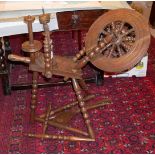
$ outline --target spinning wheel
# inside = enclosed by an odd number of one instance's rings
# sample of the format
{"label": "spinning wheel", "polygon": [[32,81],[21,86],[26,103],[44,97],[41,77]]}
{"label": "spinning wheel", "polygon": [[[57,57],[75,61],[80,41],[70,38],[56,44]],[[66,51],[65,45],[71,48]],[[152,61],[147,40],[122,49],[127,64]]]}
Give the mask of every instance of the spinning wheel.
{"label": "spinning wheel", "polygon": [[121,9],[117,10],[113,10],[108,12],[97,19],[91,27],[88,32],[85,42],[85,47],[87,52],[89,52],[89,47],[94,46],[99,42],[103,40],[107,35],[111,35],[112,33],[112,40],[103,50],[102,48],[102,53],[99,57],[92,61],[90,62],[94,65],[102,70],[109,72],[121,72],[131,68],[135,66],[142,58],[147,52],[148,46],[149,48],[150,38],[149,27],[147,22],[143,16],[137,12],[133,10],[124,9]]}
{"label": "spinning wheel", "polygon": [[[32,88],[31,111],[31,122],[37,121],[43,124],[43,133],[39,134],[31,133],[26,134],[30,137],[41,138],[49,138],[62,140],[81,141],[95,141],[95,136],[89,119],[88,110],[102,106],[111,102],[106,100],[92,104],[87,105],[85,102],[95,97],[95,95],[91,95],[88,93],[88,89],[82,77],[82,68],[89,62],[90,62],[100,69],[105,71],[112,72],[121,72],[125,70],[129,69],[138,63],[142,57],[146,54],[149,45],[150,39],[149,28],[144,18],[138,13],[132,10],[122,9],[110,11],[99,18],[94,23],[89,30],[85,42],[85,48],[80,51],[75,57],[71,58],[59,56],[54,55],[51,59],[52,41],[50,38],[50,34],[47,23],[50,21],[49,15],[45,14],[41,15],[39,19],[44,28],[45,33],[44,34],[45,38],[43,44],[44,42],[44,53],[38,51],[42,48],[42,44],[39,41],[33,40],[32,22],[34,21],[34,17],[30,16],[25,17],[25,21],[26,21],[28,25],[29,37],[29,41],[23,43],[22,48],[25,52],[29,52],[31,57],[22,57],[15,55],[9,55],[9,59],[13,61],[19,61],[24,62],[29,64],[29,68],[33,73]],[[72,80],[73,88],[77,97],[77,101],[68,104],[53,110],[50,104],[46,112],[40,116],[36,116],[35,112],[37,105],[37,78],[39,72],[43,74],[46,78],[50,78],[54,75],[63,76],[65,80],[70,79]],[[78,114],[76,113],[81,113],[83,117],[85,124],[87,128],[87,132],[68,126],[68,124],[74,115]],[[47,134],[47,129],[49,125],[68,130],[72,132],[80,134],[82,136],[75,136],[57,135]],[[83,91],[85,95],[81,92]]]}

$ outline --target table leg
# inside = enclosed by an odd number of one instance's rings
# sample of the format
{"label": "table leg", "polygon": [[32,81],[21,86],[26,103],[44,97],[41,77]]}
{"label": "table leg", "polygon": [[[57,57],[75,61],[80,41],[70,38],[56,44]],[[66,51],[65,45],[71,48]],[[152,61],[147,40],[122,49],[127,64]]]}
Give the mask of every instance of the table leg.
{"label": "table leg", "polygon": [[9,75],[10,73],[10,65],[7,60],[8,55],[11,51],[9,40],[9,38],[7,37],[3,37],[5,38],[1,38],[0,41],[0,74],[2,77],[2,83],[4,94],[7,95],[11,94],[11,88]]}
{"label": "table leg", "polygon": [[104,81],[104,71],[97,69],[96,72],[96,85],[99,86],[103,85]]}

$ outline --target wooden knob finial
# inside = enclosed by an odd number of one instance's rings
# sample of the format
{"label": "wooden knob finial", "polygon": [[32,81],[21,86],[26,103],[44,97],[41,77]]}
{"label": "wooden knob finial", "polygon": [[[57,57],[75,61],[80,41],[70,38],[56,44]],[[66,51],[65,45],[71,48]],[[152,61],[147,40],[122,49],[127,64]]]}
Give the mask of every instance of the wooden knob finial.
{"label": "wooden knob finial", "polygon": [[50,14],[43,14],[39,16],[39,20],[41,24],[46,24],[50,22]]}
{"label": "wooden knob finial", "polygon": [[24,19],[25,24],[26,23],[30,22],[33,23],[35,19],[35,17],[33,16],[27,15],[29,16],[25,16]]}

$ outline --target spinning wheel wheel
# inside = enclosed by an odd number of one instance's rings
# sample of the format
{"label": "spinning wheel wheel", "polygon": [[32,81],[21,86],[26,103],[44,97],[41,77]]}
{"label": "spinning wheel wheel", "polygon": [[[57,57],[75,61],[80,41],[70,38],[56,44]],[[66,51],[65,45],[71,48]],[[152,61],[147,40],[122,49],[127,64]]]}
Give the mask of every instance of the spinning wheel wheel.
{"label": "spinning wheel wheel", "polygon": [[[29,42],[23,43],[23,50],[30,53],[30,57],[22,57],[13,55],[9,55],[9,59],[13,61],[21,61],[29,64],[29,68],[33,73],[33,77],[31,107],[31,122],[37,121],[43,124],[43,133],[39,134],[30,133],[26,135],[30,137],[41,138],[49,138],[62,140],[83,141],[94,141],[95,137],[89,118],[87,110],[99,107],[110,103],[106,100],[90,105],[85,104],[85,102],[95,97],[95,95],[89,95],[88,90],[85,83],[82,78],[82,69],[89,61],[93,64],[98,68],[105,71],[112,72],[121,72],[125,70],[129,69],[138,63],[142,57],[146,54],[149,45],[150,39],[149,28],[144,18],[138,13],[132,10],[122,9],[118,10],[110,11],[99,18],[91,27],[86,37],[85,44],[85,48],[80,51],[73,59],[65,57],[59,56],[54,56],[51,59],[52,42],[50,38],[50,33],[48,27],[49,18],[49,14],[44,14],[40,16],[40,21],[43,25],[45,33],[44,46],[44,54],[38,50],[42,47],[41,43],[33,40],[32,23],[34,20],[34,18],[30,16],[24,18],[27,21],[29,33]],[[37,80],[38,72],[42,73],[44,77],[50,78],[54,75],[64,76],[64,79],[72,79],[73,89],[77,97],[77,101],[70,103],[59,108],[53,110],[50,104],[46,112],[40,116],[36,116],[35,112],[37,105]],[[78,113],[81,113],[87,128],[87,132],[68,126],[68,122]],[[81,136],[73,136],[57,135],[47,134],[47,129],[49,125],[68,130],[75,133],[81,134]],[[85,95],[81,92],[83,91]]]}
{"label": "spinning wheel wheel", "polygon": [[147,22],[142,15],[133,10],[124,9],[120,9],[118,10],[114,10],[110,11],[98,18],[90,28],[86,37],[85,46],[87,53],[89,53],[90,46],[91,47],[96,45],[100,42],[105,40],[103,39],[108,35],[112,35],[112,41],[106,45],[106,47],[102,50],[102,54],[99,55],[95,60],[91,61],[91,63],[102,70],[109,72],[121,72],[131,68],[139,62],[146,53],[149,46],[150,40],[149,27]]}

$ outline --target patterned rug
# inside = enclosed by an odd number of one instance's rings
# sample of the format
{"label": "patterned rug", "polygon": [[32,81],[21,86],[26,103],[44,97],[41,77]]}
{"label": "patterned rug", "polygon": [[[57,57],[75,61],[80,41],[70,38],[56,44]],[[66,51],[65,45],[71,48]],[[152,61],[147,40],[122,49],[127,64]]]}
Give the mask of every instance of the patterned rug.
{"label": "patterned rug", "polygon": [[[94,110],[90,110],[89,114],[96,137],[96,142],[74,142],[55,140],[46,140],[29,138],[22,134],[29,132],[41,133],[42,129],[42,125],[38,123],[33,125],[29,124],[30,102],[30,90],[13,91],[11,96],[4,96],[1,89],[0,92],[0,153],[30,153],[34,154],[39,153],[68,153],[93,154],[100,153],[105,154],[116,153],[142,153],[140,154],[149,153],[155,153],[155,40],[152,39],[151,48],[150,46],[148,69],[147,77],[141,78],[106,78],[103,86],[97,86],[93,83],[88,85],[91,93],[98,94],[97,100],[105,98],[111,99],[112,103],[103,107]],[[68,86],[44,88],[38,90],[39,92],[37,114],[44,113],[49,102],[52,103],[53,108],[63,105],[74,100],[75,96],[71,86],[67,85]],[[31,73],[27,74],[27,67],[22,65],[17,65],[12,67],[12,83],[24,83],[28,81],[30,82],[31,77]],[[76,127],[85,129],[85,127],[81,120],[80,114],[75,117],[71,124]],[[58,134],[70,134],[64,130],[58,130],[55,128],[50,127],[47,133]],[[22,39],[18,37],[19,44],[14,44],[17,40],[12,36],[12,49],[18,53],[20,43]],[[71,38],[71,42],[75,42],[76,38],[73,39],[71,33],[64,32],[65,37]],[[69,48],[70,51],[78,51],[72,49],[78,46],[69,47],[69,45],[62,45],[64,49]],[[65,38],[61,43],[59,33],[56,35],[59,40],[59,44],[65,42]],[[94,71],[90,68],[89,68],[86,75]],[[59,49],[59,45],[54,48]],[[40,76],[41,82],[43,80]]]}

